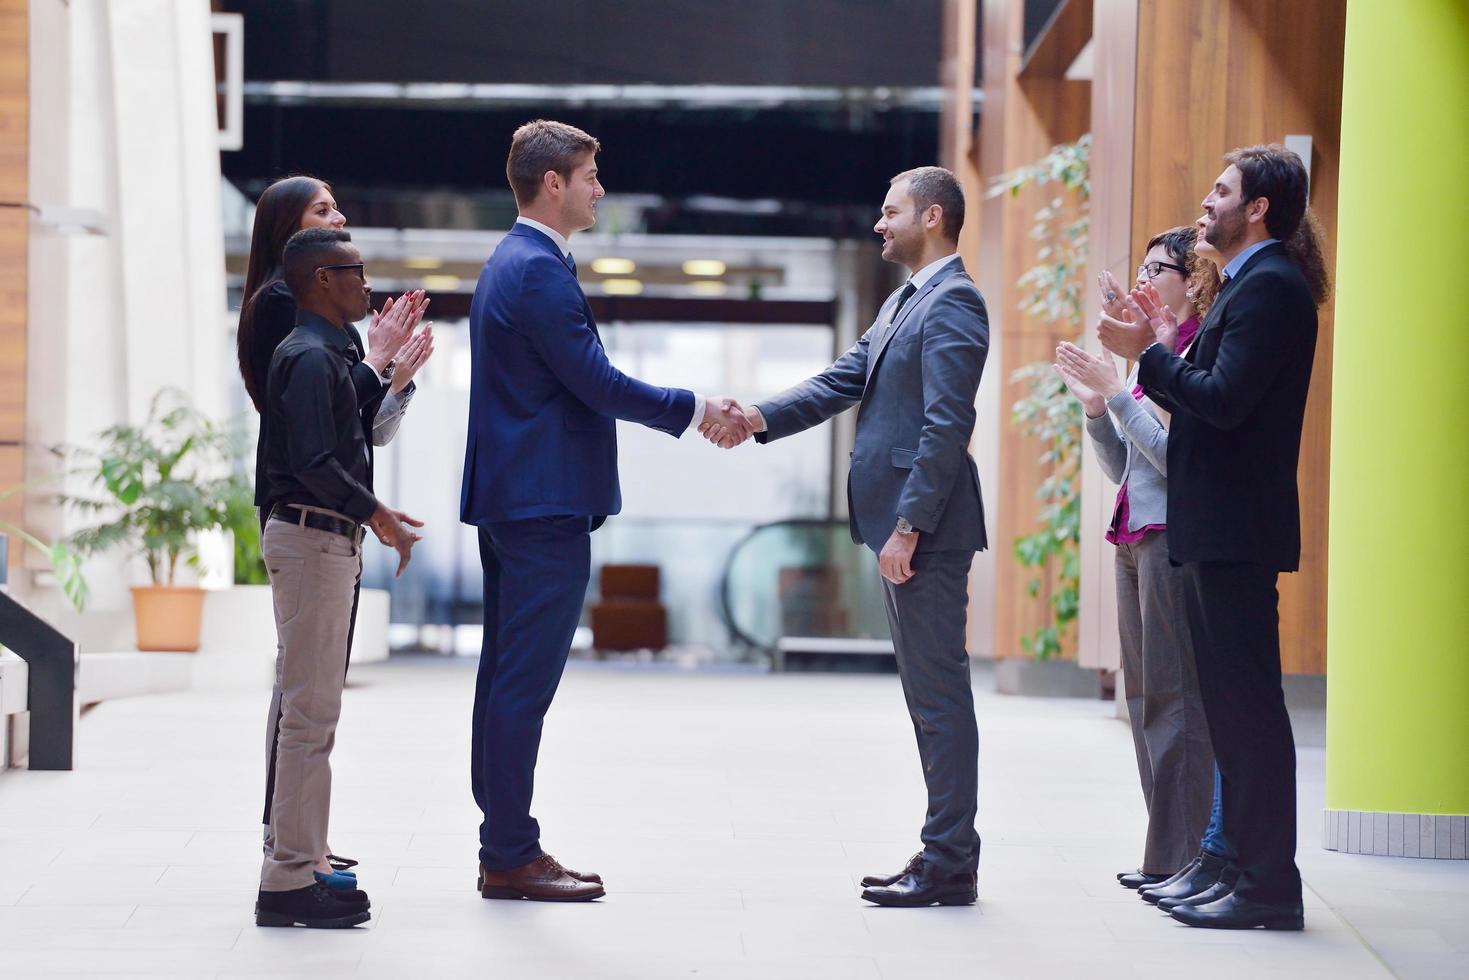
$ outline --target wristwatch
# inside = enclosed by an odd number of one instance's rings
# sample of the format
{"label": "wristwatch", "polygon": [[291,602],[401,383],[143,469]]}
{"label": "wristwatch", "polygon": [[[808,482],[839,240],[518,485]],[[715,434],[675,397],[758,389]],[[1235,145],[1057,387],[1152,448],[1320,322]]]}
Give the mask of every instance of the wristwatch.
{"label": "wristwatch", "polygon": [[898,534],[906,536],[915,533],[915,529],[911,523],[904,517],[899,515],[896,520],[896,527],[895,529]]}

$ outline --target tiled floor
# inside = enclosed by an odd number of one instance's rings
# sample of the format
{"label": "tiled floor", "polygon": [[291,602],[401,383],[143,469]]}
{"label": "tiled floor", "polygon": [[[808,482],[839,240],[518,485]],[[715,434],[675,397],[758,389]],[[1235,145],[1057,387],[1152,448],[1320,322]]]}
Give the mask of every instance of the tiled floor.
{"label": "tiled floor", "polygon": [[375,902],[372,925],[349,932],[255,929],[250,914],[256,880],[265,694],[257,692],[178,693],[105,703],[83,718],[78,772],[0,774],[0,975],[270,976],[696,978],[1131,977],[1469,976],[1469,864],[1342,856],[1319,850],[1321,750],[1302,750],[1302,865],[1308,884],[1305,934],[1199,932],[1177,925],[1114,884],[1113,872],[1136,864],[1141,807],[1128,734],[1107,703],[1000,698],[985,674],[976,677],[982,740],[980,905],[970,908],[889,911],[860,903],[854,882],[864,873],[898,867],[914,849],[924,796],[896,677],[667,672],[574,665],[548,722],[536,804],[548,848],[571,866],[601,871],[610,885],[604,902],[575,906],[481,901],[473,891],[476,814],[467,789],[467,729],[474,661],[414,659],[354,670],[335,756],[334,846],[363,860],[362,880]]}

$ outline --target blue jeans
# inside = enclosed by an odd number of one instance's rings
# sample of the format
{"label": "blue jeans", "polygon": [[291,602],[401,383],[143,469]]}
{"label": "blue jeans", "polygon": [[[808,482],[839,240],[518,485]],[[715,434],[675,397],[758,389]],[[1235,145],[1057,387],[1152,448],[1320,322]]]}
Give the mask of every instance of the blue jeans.
{"label": "blue jeans", "polygon": [[1224,834],[1222,812],[1222,779],[1216,765],[1214,775],[1214,791],[1211,818],[1201,842],[1202,849],[1228,861],[1235,861],[1236,855],[1233,846]]}

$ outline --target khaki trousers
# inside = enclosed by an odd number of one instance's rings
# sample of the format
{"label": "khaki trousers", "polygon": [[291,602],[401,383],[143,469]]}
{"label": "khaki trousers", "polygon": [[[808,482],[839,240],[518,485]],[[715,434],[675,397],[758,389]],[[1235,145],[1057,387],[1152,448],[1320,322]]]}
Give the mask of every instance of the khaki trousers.
{"label": "khaki trousers", "polygon": [[314,864],[325,853],[331,792],[330,754],[341,707],[354,588],[361,570],[360,548],[353,540],[334,533],[271,519],[267,524],[261,547],[271,584],[278,641],[276,684],[280,706],[279,732],[275,749],[275,779],[265,834],[261,884],[263,891],[287,891],[312,885]]}

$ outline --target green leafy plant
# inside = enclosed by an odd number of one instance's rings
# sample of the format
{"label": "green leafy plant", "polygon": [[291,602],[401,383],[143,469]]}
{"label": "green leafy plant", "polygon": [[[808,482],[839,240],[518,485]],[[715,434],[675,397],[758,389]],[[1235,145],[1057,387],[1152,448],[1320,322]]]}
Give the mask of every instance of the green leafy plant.
{"label": "green leafy plant", "polygon": [[[1020,640],[1024,649],[1039,661],[1060,656],[1078,612],[1080,581],[1080,477],[1083,410],[1051,368],[1049,360],[1026,365],[1013,372],[1010,380],[1025,386],[1025,394],[1012,405],[1012,422],[1045,447],[1038,460],[1048,472],[1035,493],[1042,506],[1037,529],[1015,540],[1016,561],[1034,573],[1027,583],[1028,594],[1038,598],[1048,577],[1055,575],[1056,586],[1049,598],[1048,623]],[[1027,185],[1054,190],[1035,216],[1029,236],[1039,244],[1036,263],[1017,280],[1024,292],[1019,307],[1026,314],[1079,333],[1083,315],[1082,292],[1087,260],[1089,221],[1089,157],[1091,138],[1089,133],[1074,143],[1055,145],[1042,159],[997,178],[990,196],[1007,193],[1014,198]]]}
{"label": "green leafy plant", "polygon": [[249,486],[230,470],[240,439],[235,429],[215,423],[194,409],[184,394],[167,388],[155,396],[144,424],[112,426],[99,434],[97,447],[70,450],[82,474],[90,475],[93,494],[62,497],[64,504],[101,522],[70,535],[66,543],[82,557],[114,550],[129,550],[145,558],[153,585],[174,584],[179,561],[197,564],[196,539],[199,532],[238,527],[241,508],[248,509]]}
{"label": "green leafy plant", "polygon": [[[16,539],[45,555],[64,594],[73,607],[79,611],[84,609],[88,596],[87,584],[81,570],[81,556],[64,541],[49,543],[21,527],[10,522],[0,521],[0,532]],[[20,484],[0,492],[0,502],[28,489],[27,484]]]}

